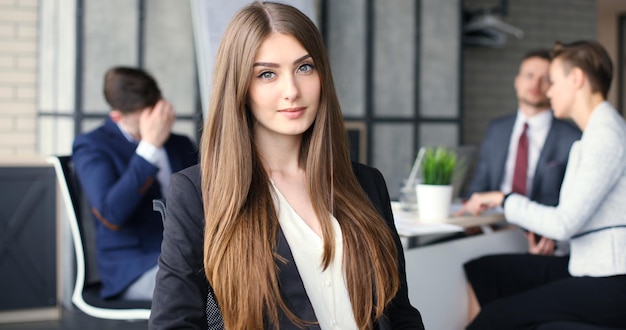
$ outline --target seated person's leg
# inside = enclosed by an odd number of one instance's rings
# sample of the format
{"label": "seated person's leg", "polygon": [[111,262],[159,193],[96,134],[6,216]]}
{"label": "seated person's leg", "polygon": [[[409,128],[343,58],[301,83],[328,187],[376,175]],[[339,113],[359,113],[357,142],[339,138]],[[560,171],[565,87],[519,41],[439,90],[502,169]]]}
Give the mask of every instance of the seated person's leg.
{"label": "seated person's leg", "polygon": [[503,254],[483,257],[470,261],[464,265],[466,277],[476,296],[481,307],[492,301],[524,291],[558,279],[569,277],[567,269],[569,257],[553,257],[525,254]]}
{"label": "seated person's leg", "polygon": [[468,304],[468,323],[470,323],[477,316],[480,311],[480,305],[478,301],[475,293],[471,284],[467,283],[469,301]]}
{"label": "seated person's leg", "polygon": [[121,298],[125,300],[145,300],[147,301],[152,300],[153,293],[155,286],[156,274],[158,270],[158,265],[157,265],[145,272],[141,277],[136,280],[122,293]]}
{"label": "seated person's leg", "polygon": [[625,328],[619,328],[599,326],[580,323],[579,322],[561,321],[551,322],[540,326],[535,329],[538,330],[622,330]]}
{"label": "seated person's leg", "polygon": [[626,311],[623,307],[626,303],[626,275],[600,278],[586,277],[571,277],[555,281],[527,291],[497,300],[483,306],[480,313],[466,329],[527,329],[556,321],[563,321],[593,325],[620,328],[626,327]]}

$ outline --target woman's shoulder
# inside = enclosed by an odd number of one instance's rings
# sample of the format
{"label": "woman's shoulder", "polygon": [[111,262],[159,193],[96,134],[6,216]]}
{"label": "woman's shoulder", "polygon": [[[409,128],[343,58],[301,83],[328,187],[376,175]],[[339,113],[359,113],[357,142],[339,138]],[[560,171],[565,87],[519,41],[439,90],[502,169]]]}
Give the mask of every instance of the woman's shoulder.
{"label": "woman's shoulder", "polygon": [[382,174],[378,169],[356,162],[352,162],[353,173],[354,173],[356,178],[360,185],[369,197],[373,200],[378,200],[384,197],[387,193],[386,183]]}
{"label": "woman's shoulder", "polygon": [[189,186],[193,186],[199,195],[201,191],[201,176],[200,165],[196,164],[175,173],[171,176],[170,182],[170,186],[178,187],[181,188]]}
{"label": "woman's shoulder", "polygon": [[200,166],[199,164],[195,164],[177,172],[173,174],[185,177],[191,181],[192,182],[196,182],[199,184],[201,176],[199,175],[201,174],[200,170]]}
{"label": "woman's shoulder", "polygon": [[382,176],[382,175],[379,170],[373,167],[368,166],[364,164],[356,162],[352,162],[352,166],[353,172],[359,181],[360,182],[362,182],[362,180],[370,180],[377,177]]}
{"label": "woman's shoulder", "polygon": [[584,139],[582,140],[585,144],[594,148],[605,148],[614,152],[618,150],[623,150],[623,141],[626,140],[626,123],[621,115],[610,104],[606,103],[598,107],[592,114],[584,134],[583,133]]}

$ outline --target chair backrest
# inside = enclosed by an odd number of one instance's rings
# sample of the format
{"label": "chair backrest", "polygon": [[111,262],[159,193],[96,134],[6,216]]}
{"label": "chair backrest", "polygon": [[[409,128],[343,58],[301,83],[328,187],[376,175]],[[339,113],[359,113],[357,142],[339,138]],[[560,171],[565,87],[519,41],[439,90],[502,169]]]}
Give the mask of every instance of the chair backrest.
{"label": "chair backrest", "polygon": [[58,156],[59,163],[61,167],[67,188],[69,193],[75,216],[77,225],[80,235],[84,257],[85,273],[85,286],[98,284],[100,281],[97,269],[95,244],[96,238],[95,227],[89,205],[80,185],[70,156]]}
{"label": "chair backrest", "polygon": [[51,156],[47,160],[54,165],[68,218],[76,257],[76,279],[71,301],[82,311],[91,316],[108,319],[141,319],[145,320],[149,318],[150,312],[150,302],[140,301],[108,300],[100,299],[99,294],[100,283],[97,271],[95,245],[95,225],[86,198],[83,194],[72,164],[71,156]]}

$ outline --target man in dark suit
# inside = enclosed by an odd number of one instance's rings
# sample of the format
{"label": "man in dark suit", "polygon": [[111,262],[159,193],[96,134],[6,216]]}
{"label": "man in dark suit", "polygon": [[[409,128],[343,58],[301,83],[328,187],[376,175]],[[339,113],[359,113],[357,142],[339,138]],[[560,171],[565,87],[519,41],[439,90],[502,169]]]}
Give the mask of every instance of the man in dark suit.
{"label": "man in dark suit", "polygon": [[[489,124],[486,135],[481,147],[479,159],[474,176],[468,187],[468,197],[474,192],[499,191],[507,193],[516,190],[515,175],[517,163],[518,149],[524,149],[525,153],[524,182],[522,182],[522,192],[532,200],[547,205],[558,205],[560,189],[563,179],[571,146],[581,135],[580,130],[570,123],[554,118],[546,92],[550,86],[549,75],[550,53],[546,50],[534,50],[527,53],[523,58],[514,84],[518,100],[518,109],[516,113],[494,120]],[[551,255],[554,250],[554,241],[547,239],[542,239],[537,242],[533,233],[528,233],[530,252]],[[522,134],[526,134],[526,147],[518,147]]]}
{"label": "man in dark suit", "polygon": [[152,296],[163,229],[163,225],[159,214],[152,209],[152,200],[165,196],[171,174],[197,163],[197,149],[189,138],[171,133],[171,128],[175,119],[174,109],[170,103],[163,99],[156,81],[146,71],[125,67],[115,67],[105,74],[104,95],[112,110],[103,125],[88,133],[77,136],[74,141],[72,158],[78,178],[87,197],[96,225],[96,242],[88,242],[96,244],[98,272],[103,285],[101,295],[104,299],[116,297],[132,300],[150,300]]}

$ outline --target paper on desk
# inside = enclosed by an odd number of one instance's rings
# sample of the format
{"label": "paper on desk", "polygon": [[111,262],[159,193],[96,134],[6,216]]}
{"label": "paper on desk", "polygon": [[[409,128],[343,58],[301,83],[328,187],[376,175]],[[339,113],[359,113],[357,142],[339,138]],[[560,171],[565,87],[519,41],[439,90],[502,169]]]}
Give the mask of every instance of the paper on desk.
{"label": "paper on desk", "polygon": [[[482,214],[486,215],[491,214],[495,214],[504,213],[504,209],[500,206],[495,206],[497,207],[490,208],[484,211]],[[453,214],[460,210],[463,205],[462,203],[453,203],[451,206],[450,210],[451,214]]]}
{"label": "paper on desk", "polygon": [[440,234],[445,233],[460,232],[464,230],[463,227],[447,223],[421,223],[417,221],[417,215],[414,213],[409,213],[393,210],[394,218],[397,231],[400,236],[411,236],[433,234]]}

